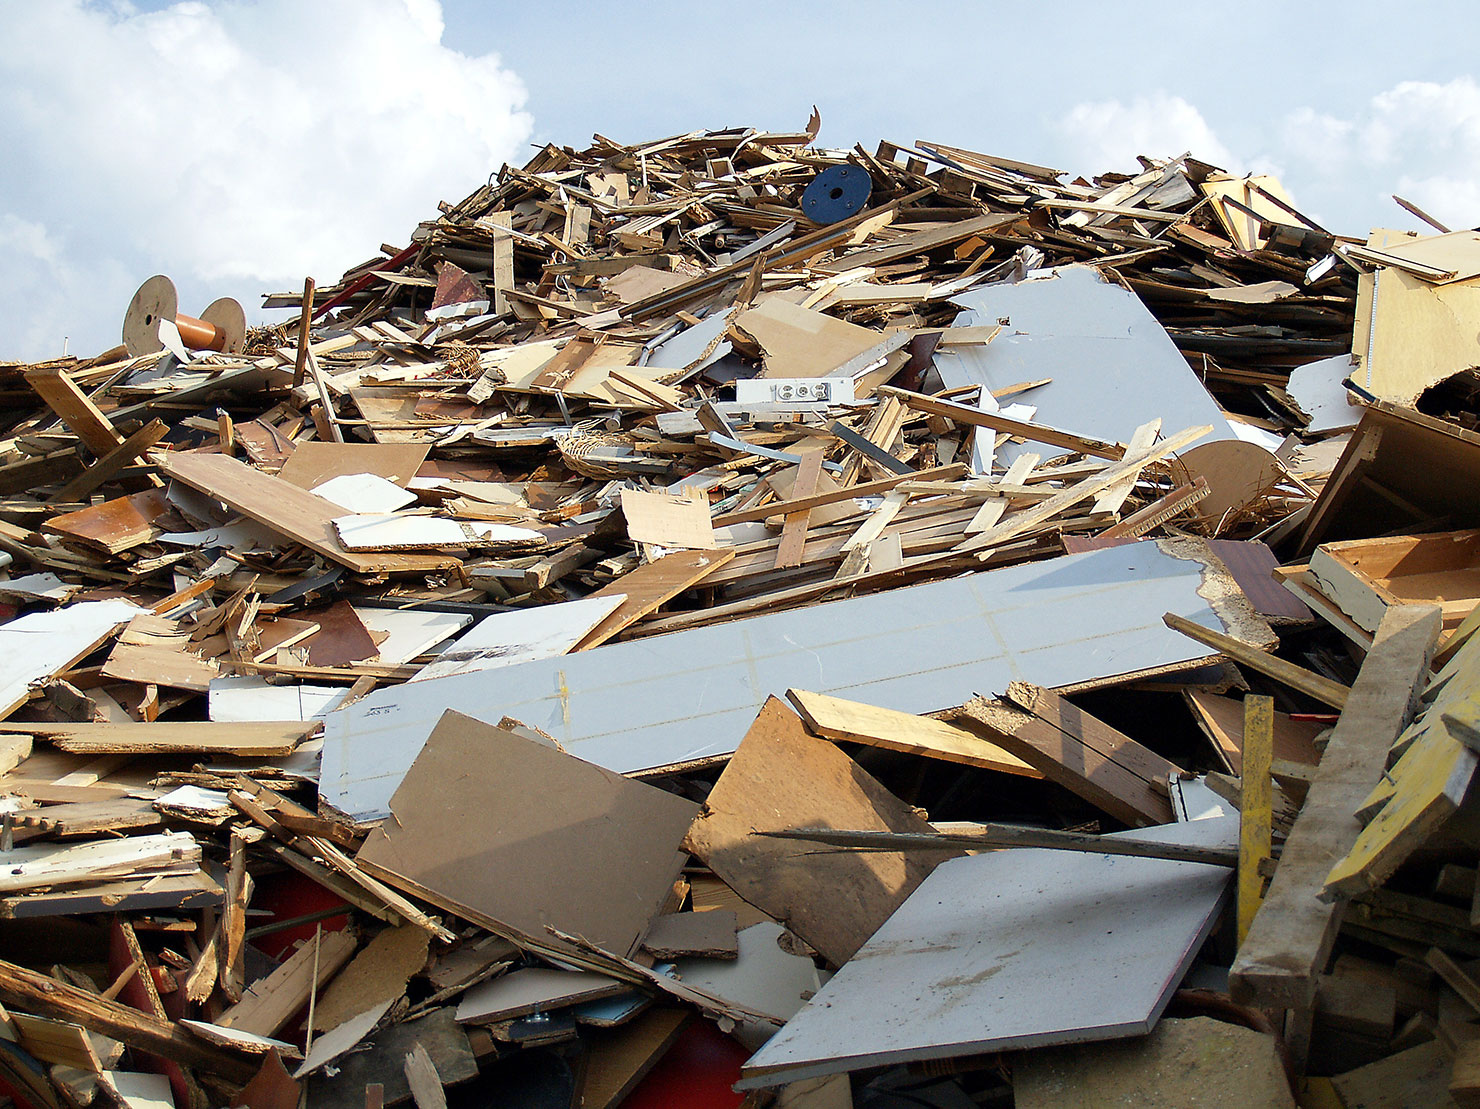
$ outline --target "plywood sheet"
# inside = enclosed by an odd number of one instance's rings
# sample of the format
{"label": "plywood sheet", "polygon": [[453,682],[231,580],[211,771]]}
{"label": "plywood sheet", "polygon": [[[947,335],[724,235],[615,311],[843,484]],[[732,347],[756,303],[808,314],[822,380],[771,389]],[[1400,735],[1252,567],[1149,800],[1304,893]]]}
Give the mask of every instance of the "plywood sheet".
{"label": "plywood sheet", "polygon": [[159,467],[164,474],[227,504],[236,511],[357,572],[423,572],[454,566],[457,561],[443,556],[380,554],[353,554],[340,544],[331,522],[342,513],[337,506],[281,478],[266,474],[225,455],[174,453],[160,456]]}
{"label": "plywood sheet", "polygon": [[764,362],[763,377],[788,378],[808,378],[825,377],[877,346],[888,337],[883,333],[843,321],[818,311],[800,307],[778,297],[772,297],[763,303],[739,315],[734,325],[753,338],[763,351]]}
{"label": "plywood sheet", "polygon": [[[1217,919],[1232,871],[1207,864],[1033,849],[1012,849],[951,860],[940,865],[853,959],[742,1069],[742,1089],[867,1067],[1024,1047],[1110,1039],[1149,1032]],[[1238,818],[1223,817],[1118,834],[1123,838],[1205,846],[1235,846]]]}
{"label": "plywood sheet", "polygon": [[439,905],[486,926],[551,942],[545,926],[552,925],[619,955],[629,955],[664,902],[685,858],[678,847],[698,807],[690,802],[498,728],[449,711],[442,717],[389,803],[393,817],[371,833],[358,855],[360,864],[391,881],[405,883]]}
{"label": "plywood sheet", "polygon": [[342,812],[366,819],[385,815],[387,801],[436,720],[446,707],[493,722],[509,715],[552,734],[571,753],[621,773],[720,759],[733,752],[768,696],[796,687],[916,714],[957,706],[978,690],[998,691],[1020,678],[1051,688],[1077,687],[1138,673],[1191,665],[1209,657],[1208,650],[1163,625],[1160,614],[1170,612],[1266,645],[1272,638],[1229,580],[1208,561],[1205,545],[1170,543],[1142,544],[1047,560],[651,638],[622,642],[566,656],[377,691],[326,718],[321,797]]}
{"label": "plywood sheet", "polygon": [[712,549],[717,546],[707,500],[660,492],[653,492],[624,488],[620,495],[629,538],[638,543],[651,543],[665,548]]}
{"label": "plywood sheet", "polygon": [[[1045,271],[1017,284],[993,284],[952,299],[965,310],[956,317],[956,326],[992,325],[1004,320],[1003,331],[989,344],[937,352],[936,365],[947,388],[981,385],[984,395],[1024,381],[1052,379],[1024,396],[1037,410],[1035,419],[1047,425],[1107,441],[1125,443],[1148,417],[1159,416],[1168,428],[1211,425],[1213,438],[1232,438],[1234,432],[1161,325],[1135,294],[1106,281],[1090,266],[1071,266]],[[1027,451],[1052,459],[1068,449],[1040,443],[1006,443],[996,450],[997,465],[1006,466]]]}
{"label": "plywood sheet", "polygon": [[810,735],[799,717],[775,697],[769,698],[707,798],[703,811],[690,830],[684,845],[739,894],[787,926],[835,965],[844,964],[926,877],[943,853],[821,852],[808,842],[757,837],[756,832],[822,827],[929,834],[932,827],[911,808],[889,792],[831,742]]}

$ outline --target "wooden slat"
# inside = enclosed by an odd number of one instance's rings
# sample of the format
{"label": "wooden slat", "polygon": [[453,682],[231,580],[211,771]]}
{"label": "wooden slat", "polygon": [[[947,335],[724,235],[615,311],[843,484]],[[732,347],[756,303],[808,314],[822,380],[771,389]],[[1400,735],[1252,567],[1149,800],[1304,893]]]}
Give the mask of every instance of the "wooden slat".
{"label": "wooden slat", "polygon": [[458,567],[458,559],[437,555],[348,552],[340,543],[331,521],[346,514],[339,506],[283,480],[261,472],[237,460],[221,455],[173,453],[160,457],[160,469],[166,475],[211,496],[239,512],[322,555],[359,573],[394,572],[424,572]]}
{"label": "wooden slat", "polygon": [[1399,606],[1389,612],[1351,690],[1349,701],[1324,752],[1304,804],[1285,843],[1274,878],[1233,965],[1230,980],[1235,999],[1264,1008],[1310,1009],[1314,1005],[1318,974],[1323,970],[1340,921],[1341,909],[1316,898],[1333,861],[1348,852],[1362,827],[1353,814],[1383,773],[1387,751],[1409,720],[1418,684],[1427,672],[1428,658],[1440,629],[1440,613],[1436,606]]}

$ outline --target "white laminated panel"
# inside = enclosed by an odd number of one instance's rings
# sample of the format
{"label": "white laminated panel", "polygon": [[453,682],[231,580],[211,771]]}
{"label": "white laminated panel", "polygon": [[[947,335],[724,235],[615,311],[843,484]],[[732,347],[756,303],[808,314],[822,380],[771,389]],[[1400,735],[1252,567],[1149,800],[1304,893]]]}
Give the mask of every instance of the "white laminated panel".
{"label": "white laminated panel", "polygon": [[[822,990],[743,1066],[739,1088],[770,1086],[821,1075],[912,1061],[1139,1035],[1149,1033],[1217,919],[1233,871],[1217,865],[1068,851],[1008,849],[943,862]],[[1118,838],[1206,846],[1236,846],[1238,818],[1222,817],[1117,834]]]}
{"label": "white laminated panel", "polygon": [[594,650],[382,689],[326,717],[321,799],[357,820],[385,817],[389,799],[443,712],[450,708],[491,724],[508,715],[553,735],[569,753],[622,774],[717,760],[732,754],[768,697],[796,687],[903,712],[924,713],[962,704],[976,694],[1000,693],[1015,679],[1060,689],[1193,664],[1212,652],[1163,625],[1162,614],[1172,611],[1211,628],[1272,644],[1270,633],[1199,541],[1129,544],[675,633],[606,644]]}

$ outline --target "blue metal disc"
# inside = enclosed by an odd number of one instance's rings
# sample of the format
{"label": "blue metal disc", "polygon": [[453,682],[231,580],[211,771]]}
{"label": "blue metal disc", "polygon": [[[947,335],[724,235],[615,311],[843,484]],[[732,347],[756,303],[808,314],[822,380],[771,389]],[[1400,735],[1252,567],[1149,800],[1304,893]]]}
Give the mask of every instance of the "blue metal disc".
{"label": "blue metal disc", "polygon": [[850,164],[830,167],[817,175],[803,192],[801,203],[802,212],[815,223],[822,225],[838,222],[861,211],[867,203],[872,190],[871,176],[860,167]]}

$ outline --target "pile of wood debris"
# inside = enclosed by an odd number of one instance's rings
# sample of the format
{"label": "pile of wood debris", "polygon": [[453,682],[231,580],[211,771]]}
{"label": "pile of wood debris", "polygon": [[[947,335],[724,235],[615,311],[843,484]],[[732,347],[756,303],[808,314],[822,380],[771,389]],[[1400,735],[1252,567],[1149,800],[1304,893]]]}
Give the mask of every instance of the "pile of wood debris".
{"label": "pile of wood debris", "polygon": [[182,315],[162,278],[140,289],[120,347],[93,359],[0,365],[11,422],[0,445],[0,814],[0,1089],[21,1106],[543,1106],[1034,1107],[1188,1103],[1236,1084],[1246,1105],[1480,1105],[1480,827],[1466,798],[1480,748],[1480,532],[1480,467],[1474,406],[1480,234],[1334,236],[1299,213],[1273,177],[1235,177],[1187,156],[1093,179],[935,143],[824,151],[805,133],[699,132],[638,146],[545,147],[328,287],[266,297],[297,320],[244,333],[230,312]]}

